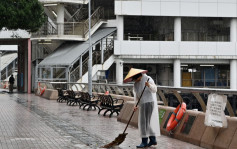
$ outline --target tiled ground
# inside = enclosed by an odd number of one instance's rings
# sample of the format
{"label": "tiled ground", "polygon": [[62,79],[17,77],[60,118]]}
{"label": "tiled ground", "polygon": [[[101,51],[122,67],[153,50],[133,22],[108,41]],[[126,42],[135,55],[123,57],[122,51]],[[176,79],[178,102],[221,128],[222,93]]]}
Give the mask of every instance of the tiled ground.
{"label": "tiled ground", "polygon": [[[121,133],[122,133],[126,125],[117,121],[116,116],[109,118],[97,114],[98,111],[85,111],[78,108],[78,106],[71,107],[66,105],[66,103],[57,103],[56,101],[44,99],[34,95],[35,94],[0,94],[0,98],[1,102],[0,107],[0,148],[5,149],[25,149],[36,148],[49,149],[92,148],[98,148],[101,146],[111,142]],[[199,149],[200,147],[164,136],[157,137],[158,143],[157,149]],[[129,148],[133,148],[140,143],[140,140],[137,128],[129,127],[127,130],[128,135],[124,142],[117,148],[121,148],[125,149]]]}

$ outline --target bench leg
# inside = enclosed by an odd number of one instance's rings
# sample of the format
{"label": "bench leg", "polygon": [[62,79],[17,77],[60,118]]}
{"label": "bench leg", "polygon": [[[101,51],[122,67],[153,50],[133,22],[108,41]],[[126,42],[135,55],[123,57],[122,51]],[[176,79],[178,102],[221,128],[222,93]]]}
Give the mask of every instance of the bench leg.
{"label": "bench leg", "polygon": [[85,103],[81,103],[79,106],[80,109],[84,104],[85,106]]}
{"label": "bench leg", "polygon": [[102,108],[100,109],[99,107],[99,112],[98,113],[99,115],[101,111],[105,109],[106,108]]}
{"label": "bench leg", "polygon": [[86,107],[90,105],[86,104],[85,104],[83,108],[84,111]]}
{"label": "bench leg", "polygon": [[111,115],[110,113],[109,117],[113,117],[112,116],[115,111],[112,112],[111,110]]}
{"label": "bench leg", "polygon": [[120,112],[116,111],[118,117],[119,114],[119,113]]}
{"label": "bench leg", "polygon": [[104,113],[103,116],[106,116],[106,113],[111,110],[107,109]]}
{"label": "bench leg", "polygon": [[93,108],[92,107],[90,104],[89,107],[88,106],[87,111],[88,111]]}

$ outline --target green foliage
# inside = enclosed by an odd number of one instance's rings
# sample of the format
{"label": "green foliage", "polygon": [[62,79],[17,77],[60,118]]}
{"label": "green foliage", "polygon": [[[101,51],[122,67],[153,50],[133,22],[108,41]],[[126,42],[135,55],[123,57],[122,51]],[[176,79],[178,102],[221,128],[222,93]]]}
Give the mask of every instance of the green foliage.
{"label": "green foliage", "polygon": [[0,20],[1,18],[0,25],[0,29],[4,28],[4,27],[10,30],[14,30],[21,29],[26,30],[29,32],[35,32],[42,26],[46,19],[45,20],[44,10],[42,4],[36,0],[0,0]]}

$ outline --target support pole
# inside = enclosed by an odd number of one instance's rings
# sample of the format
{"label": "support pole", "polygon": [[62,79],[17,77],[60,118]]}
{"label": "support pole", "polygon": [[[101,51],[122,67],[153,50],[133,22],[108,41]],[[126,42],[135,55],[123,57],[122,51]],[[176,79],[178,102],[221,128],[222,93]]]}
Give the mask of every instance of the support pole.
{"label": "support pole", "polygon": [[2,82],[1,77],[1,73],[2,69],[1,66],[1,62],[2,52],[0,50],[0,88],[1,86],[1,80]]}
{"label": "support pole", "polygon": [[28,94],[32,93],[31,92],[31,41],[32,40],[28,39]]}
{"label": "support pole", "polygon": [[91,40],[91,0],[89,0],[88,3],[88,8],[89,24],[89,53],[88,68],[88,92],[91,97],[92,97],[92,55]]}

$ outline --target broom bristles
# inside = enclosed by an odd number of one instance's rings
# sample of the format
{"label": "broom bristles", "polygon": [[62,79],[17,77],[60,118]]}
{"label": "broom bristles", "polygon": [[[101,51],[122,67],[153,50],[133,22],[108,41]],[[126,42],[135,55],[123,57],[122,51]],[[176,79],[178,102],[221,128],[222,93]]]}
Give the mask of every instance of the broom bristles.
{"label": "broom bristles", "polygon": [[102,146],[102,148],[110,148],[114,146],[116,146],[120,144],[125,140],[126,136],[128,133],[124,133],[122,134],[118,134],[120,135],[116,138],[115,139],[115,140],[110,143],[106,145]]}

